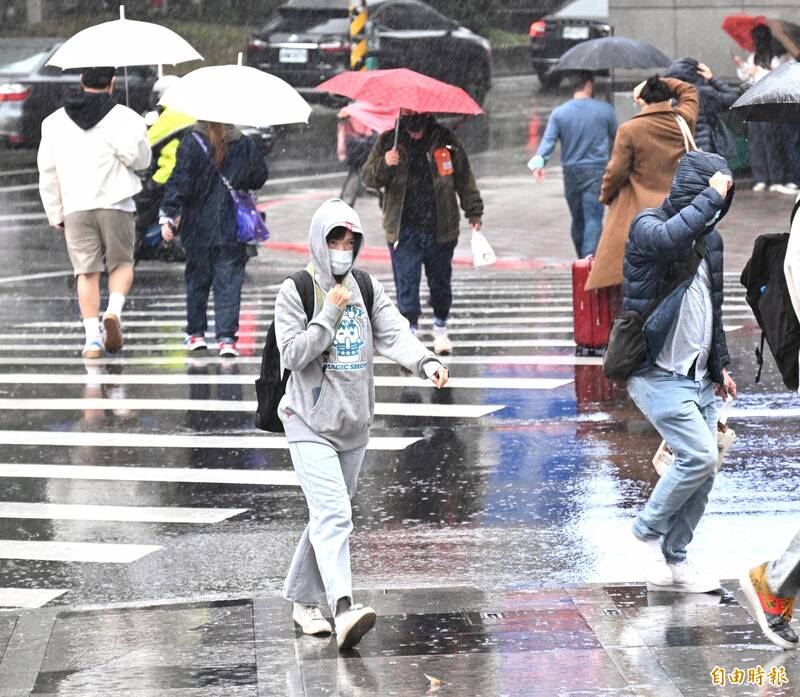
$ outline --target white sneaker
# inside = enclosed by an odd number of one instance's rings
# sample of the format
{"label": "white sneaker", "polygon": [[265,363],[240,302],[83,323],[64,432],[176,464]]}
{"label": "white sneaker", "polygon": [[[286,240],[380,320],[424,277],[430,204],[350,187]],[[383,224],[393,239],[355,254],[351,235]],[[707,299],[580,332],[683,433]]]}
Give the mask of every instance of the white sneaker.
{"label": "white sneaker", "polygon": [[295,623],[299,625],[304,634],[316,636],[329,636],[332,632],[331,625],[323,615],[318,607],[297,603],[293,603],[293,619]]}
{"label": "white sneaker", "polygon": [[434,353],[437,355],[451,355],[453,350],[453,345],[445,331],[440,333],[436,333],[434,337]]}
{"label": "white sneaker", "polygon": [[656,587],[672,584],[673,576],[661,549],[661,542],[660,538],[642,540],[634,535],[637,560],[640,565],[642,573],[648,585],[648,590],[652,590],[651,586]]}
{"label": "white sneaker", "polygon": [[766,183],[762,182],[757,182],[752,188],[753,193],[754,192],[761,192],[766,191],[767,187]]}
{"label": "white sneaker", "polygon": [[800,188],[796,183],[792,182],[786,182],[788,183],[784,183],[785,188],[791,189],[792,191],[797,192]]}
{"label": "white sneaker", "polygon": [[673,579],[670,590],[675,592],[692,593],[706,593],[721,590],[721,585],[719,579],[714,577],[707,572],[698,568],[688,560],[671,564],[668,565],[673,574]]}
{"label": "white sneaker", "polygon": [[350,609],[340,614],[335,617],[335,625],[337,637],[337,644],[340,650],[350,649],[357,645],[365,634],[373,627],[376,621],[376,613],[371,607],[360,605],[352,605]]}
{"label": "white sneaker", "polygon": [[774,184],[769,187],[769,191],[784,194],[790,195],[794,195],[797,193],[796,189],[789,188],[789,187],[783,184]]}

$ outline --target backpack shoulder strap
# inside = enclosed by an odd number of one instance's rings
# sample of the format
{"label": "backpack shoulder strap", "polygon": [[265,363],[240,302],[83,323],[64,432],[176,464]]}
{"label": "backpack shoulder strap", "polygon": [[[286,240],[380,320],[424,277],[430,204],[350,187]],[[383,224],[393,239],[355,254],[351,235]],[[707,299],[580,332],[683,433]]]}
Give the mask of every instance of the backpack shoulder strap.
{"label": "backpack shoulder strap", "polygon": [[371,275],[359,269],[353,268],[352,273],[359,287],[370,322],[372,319],[372,315],[374,300],[374,290]]}
{"label": "backpack shoulder strap", "polygon": [[313,280],[310,274],[305,268],[296,272],[290,276],[296,287],[302,301],[308,322],[312,321],[314,308],[314,287]]}

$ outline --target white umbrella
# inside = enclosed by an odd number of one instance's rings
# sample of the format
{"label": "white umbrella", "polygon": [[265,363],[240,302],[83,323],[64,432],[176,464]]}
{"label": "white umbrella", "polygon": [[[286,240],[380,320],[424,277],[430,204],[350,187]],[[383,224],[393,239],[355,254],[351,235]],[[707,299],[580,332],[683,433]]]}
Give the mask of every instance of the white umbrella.
{"label": "white umbrella", "polygon": [[165,92],[159,103],[193,116],[199,120],[257,127],[296,123],[307,123],[312,109],[293,87],[279,78],[251,67],[239,65],[226,65],[200,68],[187,74]]}
{"label": "white umbrella", "polygon": [[158,24],[125,19],[124,6],[120,6],[120,19],[99,24],[80,31],[69,39],[56,51],[47,64],[66,69],[93,67],[120,67],[167,64],[173,65],[194,60],[203,60],[202,56],[183,38],[171,30]]}

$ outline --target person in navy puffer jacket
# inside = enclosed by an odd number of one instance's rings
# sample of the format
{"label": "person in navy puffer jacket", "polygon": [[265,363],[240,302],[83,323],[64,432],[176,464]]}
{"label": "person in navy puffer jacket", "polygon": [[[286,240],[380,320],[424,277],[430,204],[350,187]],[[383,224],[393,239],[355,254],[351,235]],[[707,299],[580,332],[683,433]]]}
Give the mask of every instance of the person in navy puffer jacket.
{"label": "person in navy puffer jacket", "polygon": [[715,478],[717,459],[717,406],[715,394],[736,396],[736,385],[728,371],[730,361],[722,320],[723,288],[723,240],[715,225],[729,209],[734,193],[730,170],[725,159],[713,153],[690,152],[680,160],[668,198],[658,207],[641,211],[633,221],[625,252],[623,289],[625,310],[641,312],[673,284],[691,258],[698,240],[704,238],[705,252],[696,273],[668,295],[645,322],[646,358],[627,383],[631,398],[675,453],[674,464],[664,473],[632,527],[640,551],[642,567],[650,591],[709,592],[720,588],[719,579],[688,564],[686,548],[704,511]]}
{"label": "person in navy puffer jacket", "polygon": [[[730,132],[724,132],[725,127],[720,120],[720,114],[728,110],[738,97],[740,93],[725,80],[713,75],[709,67],[693,58],[688,57],[673,61],[663,76],[679,79],[695,86],[699,94],[700,106],[696,125],[695,140],[698,148],[727,157],[735,157],[735,143]],[[728,152],[732,147],[734,151]]]}

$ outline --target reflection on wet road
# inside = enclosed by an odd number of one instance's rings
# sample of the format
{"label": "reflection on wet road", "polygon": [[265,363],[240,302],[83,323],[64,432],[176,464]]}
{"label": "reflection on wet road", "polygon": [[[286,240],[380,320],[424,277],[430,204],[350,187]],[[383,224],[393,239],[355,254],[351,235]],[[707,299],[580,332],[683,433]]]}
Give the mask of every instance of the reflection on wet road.
{"label": "reflection on wet road", "polygon": [[[252,265],[243,308],[243,328],[252,350],[235,362],[185,355],[180,348],[182,285],[178,269],[144,269],[126,315],[127,343],[124,357],[86,364],[76,355],[81,335],[74,304],[63,298],[59,280],[42,280],[36,292],[12,293],[18,308],[6,304],[0,343],[0,444],[4,452],[0,466],[0,560],[6,604],[90,604],[224,593],[277,592],[306,511],[282,439],[253,429],[253,379],[259,367],[261,346],[282,270],[260,262]],[[373,436],[355,504],[354,573],[360,586],[461,584],[522,589],[638,580],[626,547],[628,523],[656,480],[650,461],[659,439],[619,388],[603,379],[598,358],[575,358],[571,336],[570,281],[566,271],[511,273],[458,271],[455,284],[453,383],[440,393],[383,360],[377,364],[377,406]],[[753,333],[740,290],[729,277],[726,319],[744,393],[732,417],[739,439],[720,477],[694,547],[733,578],[751,553],[770,554],[794,531],[798,438],[788,427],[800,403],[777,390],[773,373],[755,391],[746,389]],[[36,346],[30,357],[20,356],[18,345]]]}

